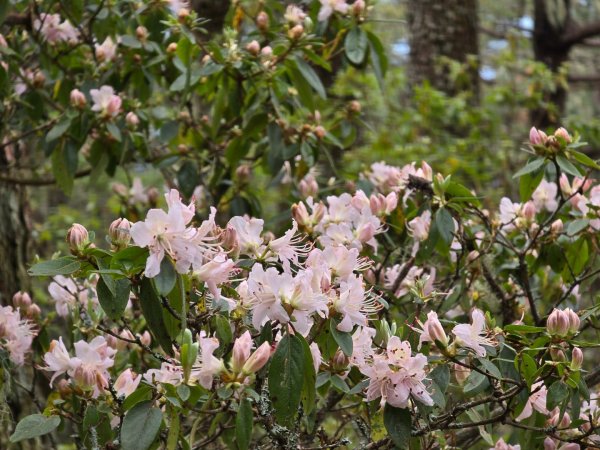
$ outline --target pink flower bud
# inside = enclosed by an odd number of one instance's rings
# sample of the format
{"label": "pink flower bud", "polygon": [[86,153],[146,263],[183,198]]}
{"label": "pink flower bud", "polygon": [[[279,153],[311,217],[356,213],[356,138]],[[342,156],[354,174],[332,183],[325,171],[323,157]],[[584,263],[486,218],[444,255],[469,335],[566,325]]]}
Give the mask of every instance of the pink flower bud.
{"label": "pink flower bud", "polygon": [[86,247],[89,243],[89,234],[86,228],[80,224],[74,223],[67,233],[66,240],[69,245],[70,249],[73,254],[77,254]]}
{"label": "pink flower bud", "polygon": [[472,250],[467,256],[467,260],[470,264],[471,263],[475,261],[479,258],[480,254],[477,250]]}
{"label": "pink flower bud", "polygon": [[304,203],[301,202],[293,205],[291,209],[293,219],[297,222],[299,226],[304,227],[310,224],[310,216],[308,212]]}
{"label": "pink flower bud", "polygon": [[335,354],[332,361],[332,368],[336,371],[343,371],[347,369],[349,362],[349,358],[339,349],[338,349]]}
{"label": "pink flower bud", "polygon": [[85,95],[79,90],[77,89],[73,89],[70,94],[70,102],[73,107],[80,108],[80,109],[84,108],[87,102]]}
{"label": "pink flower bud", "polygon": [[264,31],[268,30],[269,24],[269,18],[268,14],[264,11],[260,11],[257,16],[256,19],[256,24],[258,29],[264,32]]}
{"label": "pink flower bud", "polygon": [[268,58],[272,56],[273,52],[272,48],[270,46],[266,46],[261,49],[261,55],[266,58]]}
{"label": "pink flower bud", "polygon": [[268,361],[270,357],[271,353],[271,347],[268,342],[264,342],[247,360],[242,369],[242,373],[249,374],[255,373],[261,369]]}
{"label": "pink flower bud", "polygon": [[567,361],[567,358],[563,350],[559,348],[552,347],[550,350],[550,355],[553,361],[558,362],[563,362]]}
{"label": "pink flower bud", "polygon": [[549,425],[554,426],[560,428],[566,428],[570,425],[571,421],[570,415],[566,411],[561,418],[560,408],[556,408],[552,412],[551,416],[547,421]]}
{"label": "pink flower bud", "polygon": [[260,44],[255,40],[252,41],[246,45],[246,50],[251,54],[256,57],[260,52],[260,48],[261,50]]}
{"label": "pink flower bud", "polygon": [[569,324],[568,331],[571,334],[575,334],[579,331],[580,323],[580,319],[578,315],[574,311],[569,308],[568,308],[563,312],[567,315]]}
{"label": "pink flower bud", "polygon": [[304,33],[304,28],[302,25],[298,24],[293,27],[288,31],[288,35],[290,39],[295,40],[299,39]]}
{"label": "pink flower bud", "polygon": [[237,338],[234,344],[232,354],[231,368],[234,373],[239,373],[250,356],[253,343],[251,336],[249,331],[246,331],[241,337]]}
{"label": "pink flower bud", "polygon": [[547,330],[550,335],[558,336],[563,337],[567,335],[569,331],[569,318],[567,314],[563,311],[556,309],[554,309],[548,318],[547,323]]}
{"label": "pink flower bud", "polygon": [[529,137],[530,143],[534,145],[543,145],[546,143],[547,139],[547,135],[542,131],[538,130],[534,127],[533,126],[530,130]]}
{"label": "pink flower bud", "polygon": [[141,375],[138,375],[129,368],[122,372],[115,381],[113,386],[118,396],[127,397],[136,390],[141,380]]}
{"label": "pink flower bud", "polygon": [[577,370],[581,369],[583,362],[583,354],[582,350],[578,347],[574,347],[572,351],[571,369],[573,370]]}
{"label": "pink flower bud", "polygon": [[363,13],[366,7],[364,0],[357,0],[353,3],[352,8],[352,14],[358,17]]}
{"label": "pink flower bud", "polygon": [[326,131],[324,127],[320,125],[319,125],[315,127],[314,132],[315,136],[319,139],[323,139],[325,137],[326,133]]}
{"label": "pink flower bud", "polygon": [[528,221],[532,221],[535,217],[536,212],[536,208],[534,203],[533,201],[529,201],[523,205],[522,212],[523,217]]}
{"label": "pink flower bud", "polygon": [[551,225],[551,232],[554,234],[558,234],[562,232],[564,227],[564,225],[561,219],[556,219]]}
{"label": "pink flower bud", "polygon": [[448,338],[436,314],[435,317],[429,317],[425,324],[425,331],[434,342],[439,341],[445,348],[448,344]]}
{"label": "pink flower bud", "polygon": [[33,319],[38,317],[41,315],[41,311],[40,307],[36,304],[33,304],[28,308],[26,313],[29,318]]}
{"label": "pink flower bud", "polygon": [[565,140],[567,143],[571,143],[572,139],[568,132],[565,128],[561,127],[557,129],[554,134],[555,137],[559,137]]}
{"label": "pink flower bud", "polygon": [[152,342],[152,339],[150,333],[146,330],[140,337],[140,341],[141,341],[143,345],[150,346]]}
{"label": "pink flower bud", "polygon": [[112,222],[109,228],[109,237],[111,242],[114,246],[118,248],[122,248],[126,247],[129,243],[131,239],[130,232],[131,227],[131,223],[127,219],[123,218],[119,218]]}
{"label": "pink flower bud", "polygon": [[128,112],[125,118],[127,124],[129,128],[134,129],[139,125],[140,121],[138,116],[133,112]]}
{"label": "pink flower bud", "polygon": [[177,49],[177,43],[173,42],[168,45],[166,50],[168,54],[169,53],[172,54],[176,53]]}
{"label": "pink flower bud", "polygon": [[12,301],[16,309],[18,307],[23,309],[24,310],[28,310],[31,305],[32,305],[32,301],[31,298],[27,292],[25,292],[19,291],[13,295]]}
{"label": "pink flower bud", "polygon": [[141,42],[145,42],[147,39],[149,35],[147,28],[146,28],[143,26],[138,26],[136,29],[136,36]]}
{"label": "pink flower bud", "polygon": [[251,168],[250,166],[246,164],[241,164],[236,170],[236,177],[237,177],[239,181],[243,183],[248,181],[251,175]]}
{"label": "pink flower bud", "polygon": [[303,198],[311,197],[315,197],[318,193],[319,186],[315,178],[312,174],[307,174],[299,183],[299,189],[300,193]]}

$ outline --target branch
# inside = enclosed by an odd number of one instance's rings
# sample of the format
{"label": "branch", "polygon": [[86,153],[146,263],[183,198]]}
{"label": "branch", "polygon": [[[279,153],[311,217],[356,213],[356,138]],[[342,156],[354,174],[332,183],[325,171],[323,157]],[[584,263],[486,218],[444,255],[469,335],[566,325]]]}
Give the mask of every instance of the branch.
{"label": "branch", "polygon": [[564,45],[571,46],[580,43],[586,39],[600,34],[600,21],[596,21],[578,27],[570,31],[566,32],[563,36],[561,40]]}
{"label": "branch", "polygon": [[[36,186],[43,186],[56,184],[56,178],[52,177],[47,178],[31,179],[12,176],[8,176],[0,175],[0,182],[11,184],[21,185]],[[81,178],[87,176],[92,172],[92,168],[90,168],[77,172],[74,176],[74,178]]]}

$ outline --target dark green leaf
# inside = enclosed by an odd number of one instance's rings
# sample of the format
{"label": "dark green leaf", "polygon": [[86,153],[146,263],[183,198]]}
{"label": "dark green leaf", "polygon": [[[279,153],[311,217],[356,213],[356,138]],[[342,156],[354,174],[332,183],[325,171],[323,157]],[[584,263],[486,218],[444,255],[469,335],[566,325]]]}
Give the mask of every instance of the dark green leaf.
{"label": "dark green leaf", "polygon": [[351,356],[353,352],[353,343],[351,334],[347,332],[342,332],[337,329],[337,325],[340,323],[333,319],[330,322],[330,330],[333,337],[338,345],[345,355]]}
{"label": "dark green leaf", "polygon": [[385,88],[385,74],[387,70],[388,61],[384,46],[376,35],[370,32],[366,32],[369,40],[370,60],[381,91],[383,92]]}
{"label": "dark green leaf", "polygon": [[67,256],[52,260],[41,262],[34,265],[28,271],[29,275],[34,276],[44,276],[67,275],[71,274],[80,269],[81,265],[74,257]]}
{"label": "dark green leaf", "polygon": [[558,406],[569,397],[569,389],[567,385],[562,381],[558,380],[553,383],[548,389],[546,404],[547,409],[551,411]]}
{"label": "dark green leaf", "polygon": [[402,449],[408,448],[408,444],[411,437],[411,429],[412,423],[411,412],[407,409],[396,408],[386,403],[384,410],[384,425],[390,437],[397,448]]}
{"label": "dark green leaf", "polygon": [[152,402],[149,401],[136,404],[131,410],[126,413],[121,430],[121,445],[123,450],[147,450],[153,443],[156,438],[162,422],[162,413],[160,409],[152,407]]}
{"label": "dark green leaf", "polygon": [[46,136],[46,142],[49,143],[63,136],[69,128],[71,124],[71,119],[66,116],[60,121],[50,130]]}
{"label": "dark green leaf", "polygon": [[576,160],[580,163],[588,167],[595,169],[600,170],[600,165],[583,153],[573,150],[569,150],[569,154]]}
{"label": "dark green leaf", "polygon": [[443,207],[438,209],[435,216],[435,220],[437,229],[441,237],[447,245],[450,245],[454,237],[453,234],[455,230],[454,226],[454,222],[451,215],[446,208]]}
{"label": "dark green leaf", "polygon": [[304,60],[300,58],[295,58],[294,60],[298,69],[302,75],[318,94],[321,98],[326,98],[326,92],[320,78],[311,66]]}
{"label": "dark green leaf", "polygon": [[59,426],[61,419],[59,416],[47,416],[40,414],[34,414],[25,417],[18,423],[13,434],[10,437],[10,442],[14,443],[39,436],[49,433]]}
{"label": "dark green leaf", "polygon": [[542,167],[546,162],[545,158],[541,157],[532,160],[528,162],[525,166],[514,174],[512,178],[517,178],[529,173],[536,171]]}
{"label": "dark green leaf", "polygon": [[300,336],[298,336],[302,343],[304,356],[304,380],[302,390],[302,403],[305,414],[310,414],[316,405],[316,375],[314,366],[312,353],[306,340]]}
{"label": "dark green leaf", "polygon": [[161,263],[160,267],[160,271],[158,275],[153,278],[155,285],[157,293],[162,296],[167,296],[173,289],[177,280],[177,274],[174,265],[170,258],[164,257]]}
{"label": "dark green leaf", "polygon": [[544,176],[544,170],[540,170],[537,172],[528,173],[520,177],[519,186],[520,198],[523,203],[529,200],[532,194],[540,183]]}
{"label": "dark green leaf", "polygon": [[253,423],[253,412],[250,401],[247,399],[243,399],[240,404],[236,418],[236,425],[235,429],[236,435],[236,441],[238,450],[247,450],[250,445],[252,435]]}
{"label": "dark green leaf", "polygon": [[359,26],[355,26],[346,34],[344,46],[345,48],[345,53],[348,59],[352,64],[357,65],[362,64],[365,58],[367,50],[369,44],[367,34]]}
{"label": "dark green leaf", "polygon": [[557,155],[556,157],[556,161],[562,171],[568,174],[579,177],[581,176],[581,172],[577,169],[577,167],[572,164],[565,156],[561,155]]}
{"label": "dark green leaf", "polygon": [[116,321],[121,317],[127,305],[129,299],[131,286],[129,280],[125,278],[116,280],[114,282],[114,294],[109,288],[105,282],[103,276],[98,280],[97,287],[97,293],[99,302],[102,308],[108,317]]}
{"label": "dark green leaf", "polygon": [[302,341],[297,336],[287,334],[280,341],[270,363],[268,379],[268,384],[271,400],[275,410],[275,416],[278,422],[284,425],[288,426],[292,424],[297,413],[301,398],[302,387],[304,379],[304,369],[305,359]]}
{"label": "dark green leaf", "polygon": [[161,302],[154,288],[150,279],[144,278],[142,281],[140,291],[140,303],[142,310],[150,331],[166,353],[172,356],[172,343],[163,320],[163,315]]}

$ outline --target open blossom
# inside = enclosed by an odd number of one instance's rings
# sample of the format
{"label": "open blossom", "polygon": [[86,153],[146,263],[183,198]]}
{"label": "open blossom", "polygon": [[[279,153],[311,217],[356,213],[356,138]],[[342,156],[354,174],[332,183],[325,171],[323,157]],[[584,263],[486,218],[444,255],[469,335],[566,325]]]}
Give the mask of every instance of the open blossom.
{"label": "open blossom", "polygon": [[547,415],[551,414],[546,407],[547,390],[542,380],[533,384],[531,388],[531,393],[522,412],[516,419],[517,421],[521,421],[531,416],[534,409],[542,414]]}
{"label": "open blossom", "polygon": [[118,376],[113,385],[113,389],[114,388],[118,396],[127,397],[136,390],[141,380],[142,376],[141,375],[137,375],[129,368],[124,371]]}
{"label": "open blossom", "polygon": [[397,336],[393,336],[389,339],[386,350],[382,353],[373,355],[371,363],[359,367],[360,372],[369,377],[369,385],[367,391],[367,402],[381,397],[381,406],[388,402],[393,407],[406,408],[411,395],[425,405],[433,406],[433,401],[422,381],[426,378],[425,369],[428,360],[423,354],[411,355],[411,347],[408,341],[401,341]]}
{"label": "open blossom", "polygon": [[21,319],[20,310],[9,306],[4,307],[0,306],[0,348],[3,347],[7,349],[11,359],[14,364],[19,366],[24,364],[26,355],[31,351],[31,347],[33,340],[37,333],[34,329],[34,324],[25,319]]}
{"label": "open blossom", "polygon": [[41,34],[47,42],[54,45],[60,42],[67,42],[71,44],[77,43],[79,36],[79,31],[67,20],[61,22],[61,18],[59,14],[50,14],[42,13],[39,18],[34,20],[34,29],[39,30]]}
{"label": "open blossom", "polygon": [[220,295],[218,285],[226,282],[235,271],[235,262],[231,259],[227,258],[226,254],[221,253],[193,272],[193,277],[198,280],[206,283],[209,290],[215,299],[219,301]]}
{"label": "open blossom", "polygon": [[518,445],[514,445],[508,444],[503,440],[505,439],[500,438],[493,447],[488,450],[521,450],[521,446],[517,444]]}
{"label": "open blossom", "polygon": [[348,277],[340,282],[339,295],[334,298],[332,303],[335,310],[343,315],[341,322],[337,325],[337,329],[343,332],[350,332],[355,326],[366,327],[368,323],[367,317],[381,309],[381,305],[377,301],[370,293],[365,291],[362,276],[353,275]]}
{"label": "open blossom", "polygon": [[94,89],[90,90],[90,95],[92,98],[94,104],[91,109],[93,111],[101,113],[102,116],[108,118],[116,117],[120,111],[122,101],[120,97],[114,93],[114,89],[110,86],[105,85],[98,89]]}
{"label": "open blossom", "polygon": [[407,228],[416,241],[425,241],[428,237],[431,224],[431,211],[426,210],[419,216],[413,219],[407,224]]}
{"label": "open blossom", "polygon": [[218,339],[214,337],[208,337],[203,329],[198,336],[199,350],[196,362],[190,374],[190,381],[195,381],[205,388],[208,389],[212,388],[213,378],[224,369],[224,364],[222,360],[214,356],[213,353],[220,346]]}
{"label": "open blossom", "polygon": [[50,347],[50,351],[45,354],[44,359],[47,366],[43,369],[54,373],[51,379],[51,384],[56,377],[65,373],[74,380],[76,384],[85,389],[91,389],[95,397],[99,395],[103,389],[107,387],[110,376],[108,372],[108,368],[112,367],[114,363],[113,357],[116,350],[109,346],[105,338],[101,336],[96,336],[90,343],[80,340],[74,344],[75,352],[75,356],[71,358],[60,337],[58,341],[52,341]]}
{"label": "open blossom", "polygon": [[101,62],[108,62],[112,61],[116,58],[117,50],[117,45],[109,35],[100,45],[96,45],[95,50],[95,54],[97,59]]}
{"label": "open blossom", "polygon": [[262,219],[251,218],[247,218],[239,216],[234,216],[227,224],[236,230],[237,246],[242,254],[258,257],[264,250],[264,240],[261,235],[263,230],[264,222]]}
{"label": "open blossom", "polygon": [[291,4],[287,6],[284,16],[286,21],[295,24],[301,24],[306,17],[306,13],[298,6],[294,4]]}
{"label": "open blossom", "polygon": [[84,304],[87,302],[87,292],[76,284],[71,278],[67,278],[61,275],[57,275],[53,279],[48,288],[48,292],[55,303],[55,307],[58,315],[64,317],[68,315],[71,308],[72,308],[76,305],[78,301]]}
{"label": "open blossom", "polygon": [[296,221],[293,221],[292,229],[288,230],[282,237],[270,241],[267,246],[272,253],[277,256],[286,271],[290,271],[290,262],[298,266],[299,261],[298,258],[306,256],[310,248],[308,244],[303,244],[303,237],[297,234],[298,227]]}
{"label": "open blossom", "polygon": [[342,14],[346,14],[348,12],[349,6],[346,2],[346,0],[320,0],[321,6],[318,16],[318,21],[324,21],[328,19],[334,12],[338,12]]}
{"label": "open blossom", "polygon": [[542,178],[542,180],[532,195],[532,199],[534,203],[537,210],[541,210],[545,208],[547,211],[551,212],[555,211],[558,206],[557,196],[558,188],[555,182],[549,182]]}
{"label": "open blossom", "polygon": [[482,311],[476,308],[471,312],[472,324],[462,324],[456,325],[451,332],[457,337],[456,341],[458,345],[469,348],[474,351],[477,356],[482,357],[486,356],[486,351],[484,345],[493,347],[495,344],[493,340],[487,337],[487,328],[485,322],[485,317]]}
{"label": "open blossom", "polygon": [[183,380],[183,371],[182,367],[171,363],[163,362],[159,369],[151,369],[145,372],[143,376],[144,380],[150,383],[162,383],[174,385],[179,385]]}

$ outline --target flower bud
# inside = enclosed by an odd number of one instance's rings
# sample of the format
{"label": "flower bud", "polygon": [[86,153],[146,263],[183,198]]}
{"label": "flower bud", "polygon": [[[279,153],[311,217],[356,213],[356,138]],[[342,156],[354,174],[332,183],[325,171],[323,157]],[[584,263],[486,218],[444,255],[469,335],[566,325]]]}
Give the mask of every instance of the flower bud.
{"label": "flower bud", "polygon": [[136,36],[141,42],[145,42],[147,39],[149,35],[147,28],[146,28],[143,26],[138,26],[136,29]]}
{"label": "flower bud", "polygon": [[338,349],[335,354],[332,360],[332,368],[335,372],[339,372],[344,371],[347,369],[349,362],[349,358],[339,349]]}
{"label": "flower bud", "polygon": [[551,232],[554,234],[558,234],[562,232],[564,227],[564,225],[561,219],[556,219],[551,225]]}
{"label": "flower bud", "polygon": [[562,127],[561,127],[557,129],[554,134],[555,137],[559,137],[563,139],[568,143],[571,143],[572,139],[570,135],[566,129]]}
{"label": "flower bud", "polygon": [[174,54],[177,50],[177,43],[173,42],[167,46],[167,53],[172,54]]}
{"label": "flower bud", "polygon": [[578,347],[574,347],[572,351],[572,355],[571,364],[570,366],[572,370],[580,370],[582,366],[583,362],[583,354],[582,350]]}
{"label": "flower bud", "polygon": [[311,174],[307,174],[299,183],[299,189],[300,193],[303,198],[312,197],[317,196],[319,187],[315,177]]}
{"label": "flower bud", "polygon": [[559,408],[555,408],[551,416],[547,421],[549,425],[560,428],[566,428],[570,425],[571,421],[570,415],[566,411],[561,417],[561,413]]}
{"label": "flower bud", "polygon": [[43,72],[37,70],[33,78],[33,85],[36,87],[43,87],[46,81],[46,78]]}
{"label": "flower bud", "polygon": [[547,330],[550,335],[563,337],[567,335],[569,331],[569,316],[563,311],[556,309],[554,309],[548,318],[547,323]]}
{"label": "flower bud", "polygon": [[353,3],[352,8],[352,12],[354,16],[359,17],[361,16],[364,11],[366,7],[364,0],[357,0]]}
{"label": "flower bud", "polygon": [[569,308],[568,308],[563,312],[567,314],[569,323],[569,328],[568,330],[570,334],[577,334],[579,330],[580,324],[580,319],[578,315],[574,311]]}
{"label": "flower bud", "polygon": [[466,381],[470,374],[471,370],[468,368],[461,365],[455,363],[453,367],[455,377],[458,384],[462,386]]}
{"label": "flower bud", "polygon": [[256,19],[256,24],[258,29],[263,32],[268,30],[269,26],[269,18],[268,14],[264,11],[260,11],[257,16]]}
{"label": "flower bud", "polygon": [[435,312],[435,317],[429,317],[425,324],[425,331],[434,342],[434,343],[438,342],[442,344],[446,348],[448,344],[448,338]]}
{"label": "flower bud", "polygon": [[523,205],[522,212],[523,217],[528,221],[532,221],[535,217],[536,212],[536,208],[534,203],[533,201],[529,201]]}
{"label": "flower bud", "polygon": [[77,108],[82,109],[84,108],[87,102],[85,95],[79,90],[77,89],[73,89],[70,94],[70,102],[72,106]]}
{"label": "flower bud", "polygon": [[234,373],[239,373],[250,356],[253,343],[251,336],[249,331],[246,331],[241,337],[237,338],[234,344],[232,353],[231,368]]}
{"label": "flower bud", "polygon": [[56,384],[57,389],[61,396],[64,397],[70,396],[72,391],[69,382],[65,379],[60,379]]}
{"label": "flower bud", "polygon": [[539,130],[534,127],[533,126],[530,130],[529,137],[530,143],[534,145],[543,145],[545,144],[547,140],[547,136],[544,132]]}
{"label": "flower bud", "polygon": [[241,164],[236,170],[236,176],[238,179],[240,183],[244,183],[248,182],[249,179],[251,174],[251,168],[250,166],[246,164]]}
{"label": "flower bud", "polygon": [[567,361],[567,358],[563,350],[559,348],[553,347],[551,347],[549,352],[551,357],[553,361],[558,362],[563,362]]}
{"label": "flower bud", "polygon": [[131,112],[128,112],[125,118],[127,126],[131,129],[136,129],[139,124],[140,121],[138,117],[135,113],[130,111]]}
{"label": "flower bud", "polygon": [[326,133],[326,131],[324,127],[320,125],[319,125],[315,127],[314,132],[315,136],[319,139],[323,139],[325,137]]}
{"label": "flower bud", "polygon": [[72,253],[77,254],[83,250],[89,243],[89,234],[86,228],[80,224],[74,223],[67,233],[66,240]]}
{"label": "flower bud", "polygon": [[270,46],[266,46],[261,49],[261,55],[266,58],[270,58],[272,56],[273,52],[272,48]]}
{"label": "flower bud", "polygon": [[480,254],[477,250],[474,250],[470,252],[469,253],[467,256],[467,262],[471,263],[475,261],[479,258]]}
{"label": "flower bud", "polygon": [[350,102],[348,108],[350,112],[357,114],[361,112],[361,107],[362,109],[361,103],[356,100],[354,100]]}
{"label": "flower bud", "polygon": [[252,41],[246,45],[246,50],[251,54],[256,57],[260,52],[260,48],[261,50],[260,44],[255,40]]}
{"label": "flower bud", "polygon": [[112,222],[109,228],[109,236],[111,243],[117,248],[122,249],[128,245],[131,239],[130,232],[131,227],[131,223],[127,219],[123,218],[119,218]]}
{"label": "flower bud", "polygon": [[271,346],[268,342],[264,342],[261,346],[257,348],[253,354],[249,357],[242,368],[242,372],[246,374],[250,374],[255,373],[261,369],[268,361],[270,357],[271,353]]}
{"label": "flower bud", "polygon": [[150,333],[146,330],[140,337],[140,341],[141,341],[143,345],[150,346],[152,342],[152,339]]}
{"label": "flower bud", "polygon": [[41,311],[40,307],[36,304],[32,304],[27,310],[26,313],[27,317],[28,317],[32,319],[39,317],[41,315]]}
{"label": "flower bud", "polygon": [[180,8],[177,15],[178,19],[180,23],[185,23],[190,14],[190,11],[186,8]]}
{"label": "flower bud", "polygon": [[25,292],[19,291],[13,295],[12,301],[14,306],[22,309],[26,311],[32,305],[32,301],[31,298],[27,292]]}
{"label": "flower bud", "polygon": [[298,24],[291,28],[288,32],[288,37],[293,40],[296,40],[303,36],[304,31],[304,27],[303,26]]}
{"label": "flower bud", "polygon": [[300,203],[292,205],[292,215],[293,219],[297,222],[300,227],[304,227],[310,224],[310,216],[308,212],[304,203],[300,202]]}
{"label": "flower bud", "polygon": [[147,195],[149,203],[153,206],[157,205],[158,202],[161,196],[160,193],[157,188],[153,187],[152,187],[147,190]]}

